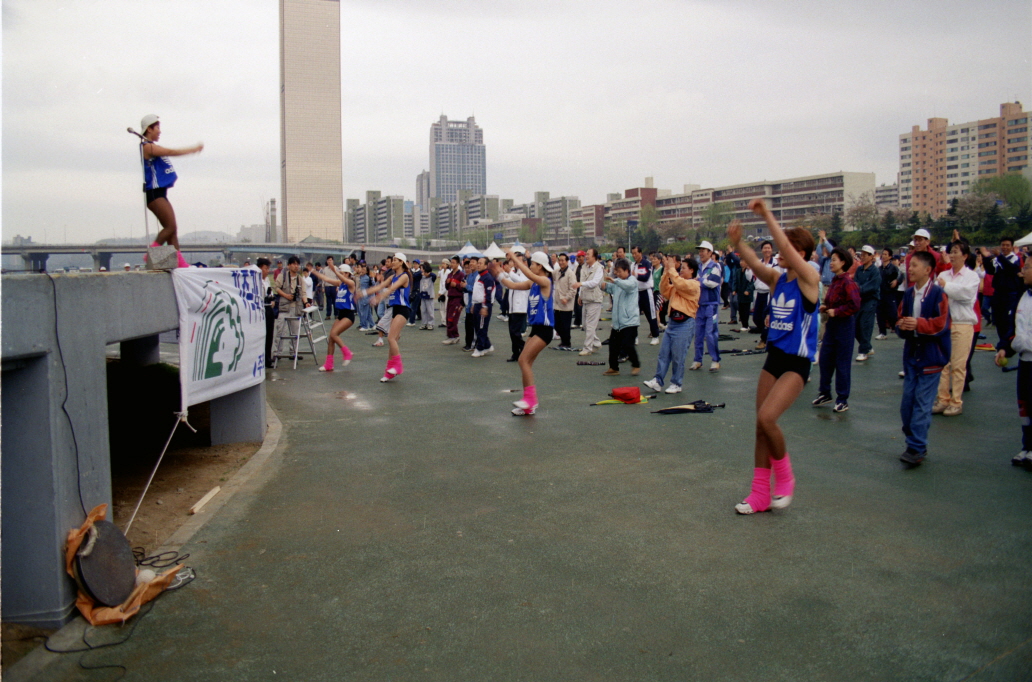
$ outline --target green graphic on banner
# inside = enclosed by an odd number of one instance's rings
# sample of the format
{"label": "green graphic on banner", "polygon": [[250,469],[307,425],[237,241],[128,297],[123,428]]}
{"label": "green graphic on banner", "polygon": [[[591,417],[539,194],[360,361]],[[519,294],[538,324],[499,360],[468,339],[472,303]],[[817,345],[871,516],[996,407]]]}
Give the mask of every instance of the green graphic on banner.
{"label": "green graphic on banner", "polygon": [[[203,313],[197,336],[194,340],[195,351],[192,375],[196,381],[217,377],[236,370],[244,353],[245,337],[239,303],[235,298],[220,290],[216,290],[211,293],[212,297],[207,310]],[[218,284],[208,281],[203,289],[208,289],[209,284]]]}

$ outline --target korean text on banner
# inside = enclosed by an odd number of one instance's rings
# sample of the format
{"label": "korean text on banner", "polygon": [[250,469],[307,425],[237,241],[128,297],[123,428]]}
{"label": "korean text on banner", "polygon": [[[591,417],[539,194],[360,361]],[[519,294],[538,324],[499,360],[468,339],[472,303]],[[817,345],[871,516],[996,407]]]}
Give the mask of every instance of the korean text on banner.
{"label": "korean text on banner", "polygon": [[180,337],[180,378],[182,398],[182,409],[256,385],[264,381],[266,327],[261,272],[256,267],[244,268],[178,268],[172,272],[179,313]]}

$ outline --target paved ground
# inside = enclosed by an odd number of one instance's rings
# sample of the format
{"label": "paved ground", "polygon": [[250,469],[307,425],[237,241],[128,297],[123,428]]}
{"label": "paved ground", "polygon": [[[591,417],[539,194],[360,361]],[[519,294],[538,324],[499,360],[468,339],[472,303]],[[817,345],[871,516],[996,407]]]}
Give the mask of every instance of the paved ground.
{"label": "paved ground", "polygon": [[[284,437],[268,465],[184,547],[200,577],[192,585],[161,598],[127,644],[91,654],[90,661],[126,664],[129,680],[550,680],[1029,680],[1032,655],[1032,475],[1008,464],[1019,445],[1013,374],[992,369],[988,352],[976,356],[976,381],[960,418],[935,417],[928,463],[912,472],[900,470],[900,341],[877,342],[871,362],[854,367],[851,411],[842,415],[809,407],[815,382],[783,420],[798,477],[797,499],[789,510],[742,518],[732,508],[748,491],[752,468],[753,392],[763,356],[727,357],[719,374],[689,373],[684,393],[645,405],[588,407],[614,387],[639,383],[640,379],[601,377],[604,368],[576,366],[578,355],[545,350],[537,365],[541,412],[528,420],[508,415],[520,385],[517,367],[506,362],[504,324],[493,322],[496,354],[480,359],[441,344],[442,332],[404,331],[405,374],[393,384],[379,384],[387,350],[369,348],[370,337],[348,332],[356,361],[330,375],[315,372],[315,362],[272,373],[267,397],[283,422]],[[696,399],[728,403],[713,415],[655,415],[649,410]],[[76,669],[77,656],[67,656],[40,679],[98,679]],[[654,366],[657,348],[640,344],[646,376]],[[750,347],[756,337],[746,336],[727,346]]]}

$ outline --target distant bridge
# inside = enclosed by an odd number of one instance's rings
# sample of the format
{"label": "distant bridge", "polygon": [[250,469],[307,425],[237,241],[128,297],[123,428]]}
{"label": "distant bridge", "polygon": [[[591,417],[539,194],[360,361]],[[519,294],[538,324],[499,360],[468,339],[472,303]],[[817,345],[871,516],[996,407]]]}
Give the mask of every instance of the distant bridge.
{"label": "distant bridge", "polygon": [[[297,242],[291,243],[212,242],[208,243],[181,243],[181,250],[184,254],[221,252],[227,262],[234,262],[234,255],[241,255],[245,258],[260,256],[285,259],[295,254],[304,261],[322,259],[330,255],[339,261],[348,255],[357,254],[365,259],[378,261],[398,251],[403,251],[409,259],[418,258],[438,259],[453,255],[457,249],[441,250],[422,250],[378,244],[370,245]],[[93,259],[94,271],[99,271],[102,266],[110,271],[114,254],[138,253],[145,254],[147,246],[141,245],[93,244],[48,244],[24,243],[19,245],[3,245],[0,251],[4,255],[17,255],[22,257],[26,270],[38,272],[45,269],[49,255],[90,255]]]}

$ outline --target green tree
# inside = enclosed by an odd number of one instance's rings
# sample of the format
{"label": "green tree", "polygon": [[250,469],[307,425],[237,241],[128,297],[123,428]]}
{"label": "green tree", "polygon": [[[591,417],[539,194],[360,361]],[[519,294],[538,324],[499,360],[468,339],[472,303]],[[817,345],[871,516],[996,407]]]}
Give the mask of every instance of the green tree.
{"label": "green tree", "polygon": [[879,211],[872,193],[868,192],[857,196],[849,195],[849,206],[846,210],[845,215],[846,223],[854,230],[876,230],[880,228]]}
{"label": "green tree", "polygon": [[971,187],[970,193],[1002,200],[1004,204],[1005,215],[1010,216],[1016,215],[1022,207],[1032,204],[1032,186],[1027,178],[1020,174],[1015,173],[982,178],[976,181]]}
{"label": "green tree", "polygon": [[663,241],[673,239],[678,241],[686,239],[692,230],[692,225],[690,221],[686,219],[679,219],[658,224],[657,229],[660,236]]}
{"label": "green tree", "polygon": [[585,228],[583,220],[578,220],[571,221],[570,231],[572,239],[573,238],[575,246],[579,247],[584,235]]}
{"label": "green tree", "polygon": [[887,231],[897,229],[896,220],[896,215],[892,210],[888,210],[882,217],[881,228]]}
{"label": "green tree", "polygon": [[610,219],[605,222],[604,229],[604,238],[606,242],[614,247],[622,245],[626,246],[628,239],[628,235],[627,222],[622,220],[614,220]]}
{"label": "green tree", "polygon": [[908,225],[910,230],[913,231],[921,227],[922,223],[920,215],[918,211],[913,211],[908,219]]}

